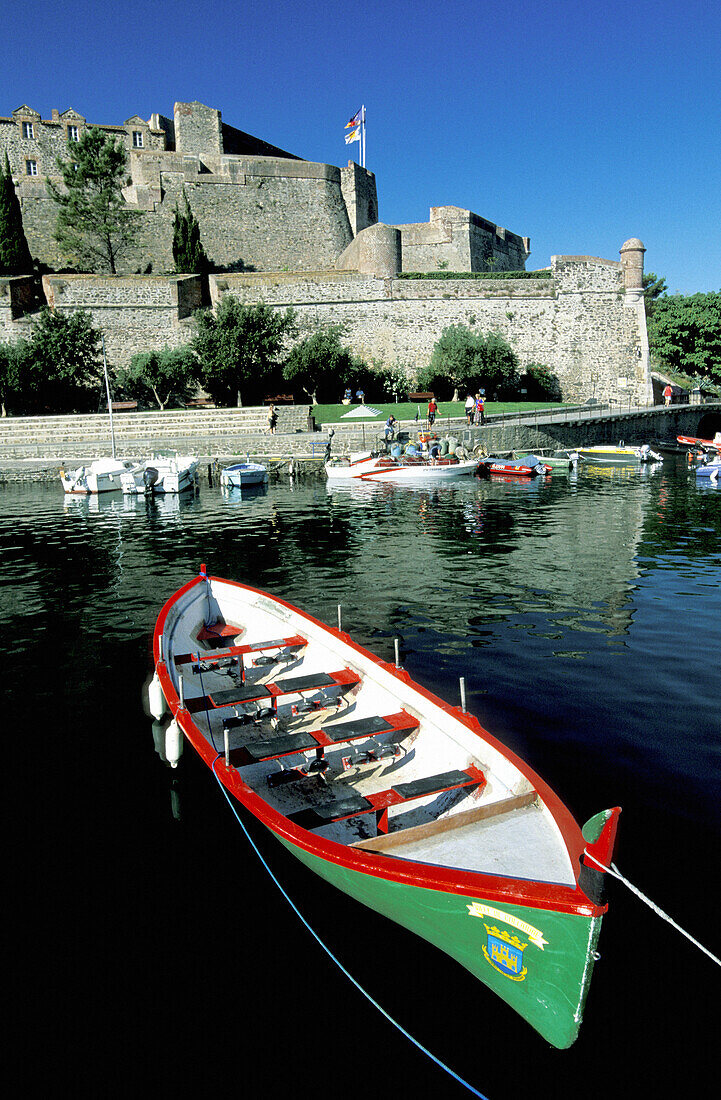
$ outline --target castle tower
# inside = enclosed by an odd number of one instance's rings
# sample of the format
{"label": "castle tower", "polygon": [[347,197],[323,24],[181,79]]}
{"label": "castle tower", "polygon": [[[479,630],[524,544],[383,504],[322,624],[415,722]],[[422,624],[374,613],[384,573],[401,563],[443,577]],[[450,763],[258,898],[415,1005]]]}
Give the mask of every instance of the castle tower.
{"label": "castle tower", "polygon": [[621,260],[624,277],[624,283],[627,299],[637,300],[642,298],[643,292],[644,254],[646,250],[642,242],[635,237],[626,241],[620,250]]}

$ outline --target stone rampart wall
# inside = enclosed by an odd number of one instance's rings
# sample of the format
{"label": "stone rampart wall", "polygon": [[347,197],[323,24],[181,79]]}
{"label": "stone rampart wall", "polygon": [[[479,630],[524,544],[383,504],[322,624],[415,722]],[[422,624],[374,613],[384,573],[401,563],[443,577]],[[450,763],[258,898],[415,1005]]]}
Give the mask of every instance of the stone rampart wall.
{"label": "stone rampart wall", "polygon": [[[551,278],[522,280],[404,280],[340,271],[241,273],[210,276],[210,296],[213,307],[228,293],[248,303],[264,302],[281,310],[291,306],[296,310],[302,335],[321,325],[343,325],[345,342],[358,354],[386,365],[402,364],[410,371],[426,364],[444,327],[462,323],[481,333],[498,332],[513,346],[522,368],[532,363],[546,364],[559,378],[565,400],[596,399],[645,402],[649,396],[648,359],[642,352],[646,335],[644,313],[625,291],[621,264],[589,257],[553,257]],[[202,280],[196,276],[154,277],[45,276],[46,298],[55,309],[87,309],[105,336],[109,359],[117,366],[126,365],[135,352],[185,344],[193,338],[192,311],[202,303]],[[20,332],[20,322],[12,316],[8,296],[0,297],[0,316],[7,338]]]}
{"label": "stone rampart wall", "polygon": [[639,355],[642,344],[639,313],[625,296],[621,263],[588,257],[553,257],[551,279],[525,280],[424,280],[382,279],[349,273],[276,276],[230,275],[210,282],[213,301],[231,293],[249,302],[263,301],[278,308],[295,307],[303,332],[323,324],[342,324],[346,342],[362,357],[414,369],[426,364],[444,327],[461,323],[483,333],[498,332],[513,346],[522,368],[532,363],[544,363],[558,376],[565,400],[584,400],[591,395],[602,400],[647,400],[649,393],[648,362]]}
{"label": "stone rampart wall", "polygon": [[46,301],[53,308],[65,312],[84,310],[90,314],[94,325],[104,336],[108,359],[114,366],[127,366],[135,353],[167,347],[179,347],[189,343],[193,336],[192,314],[203,305],[203,281],[195,275],[159,277],[147,276],[105,277],[101,276],[51,275],[43,277],[43,290]]}

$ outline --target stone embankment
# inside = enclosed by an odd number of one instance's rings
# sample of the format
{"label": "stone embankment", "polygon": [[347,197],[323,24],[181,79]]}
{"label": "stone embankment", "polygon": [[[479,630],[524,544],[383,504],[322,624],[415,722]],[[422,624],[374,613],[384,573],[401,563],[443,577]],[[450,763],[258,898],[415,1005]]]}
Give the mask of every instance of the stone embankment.
{"label": "stone embankment", "polygon": [[[373,448],[383,437],[383,421],[338,423],[315,430],[311,406],[279,406],[277,431],[271,435],[267,427],[267,408],[210,409],[114,414],[113,423],[116,456],[138,461],[162,449],[198,455],[202,474],[213,480],[220,466],[249,457],[266,463],[271,473],[292,471],[297,474],[320,473],[330,433],[332,454],[337,456]],[[481,447],[488,454],[625,441],[633,444],[684,435],[713,434],[721,420],[720,402],[694,408],[689,406],[630,408],[624,411],[604,406],[581,406],[535,411],[525,416],[490,416],[484,426],[468,428],[464,418],[438,418],[434,428],[439,437],[454,435],[469,452]],[[0,482],[55,479],[62,467],[72,468],[113,453],[108,413],[92,416],[0,417]],[[400,422],[401,438],[413,438],[425,422]]]}

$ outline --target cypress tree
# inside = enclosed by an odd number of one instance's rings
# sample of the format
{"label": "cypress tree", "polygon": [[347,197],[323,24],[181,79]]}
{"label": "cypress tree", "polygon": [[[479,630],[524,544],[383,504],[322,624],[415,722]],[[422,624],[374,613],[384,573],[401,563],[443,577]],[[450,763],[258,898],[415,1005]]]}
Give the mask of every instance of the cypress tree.
{"label": "cypress tree", "polygon": [[0,167],[0,276],[15,276],[33,273],[33,261],[24,231],[20,205],[13,182],[7,153],[6,152],[4,168]]}
{"label": "cypress tree", "polygon": [[210,264],[200,239],[199,225],[190,208],[187,197],[184,193],[185,213],[181,212],[176,205],[173,234],[173,243],[172,247],[176,273],[195,273],[204,274],[209,270]]}

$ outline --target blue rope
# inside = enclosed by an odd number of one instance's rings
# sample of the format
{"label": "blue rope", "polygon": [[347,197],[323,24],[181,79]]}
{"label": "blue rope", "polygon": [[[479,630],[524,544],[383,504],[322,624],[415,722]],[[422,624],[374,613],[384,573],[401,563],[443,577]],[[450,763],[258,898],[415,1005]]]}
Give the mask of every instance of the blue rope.
{"label": "blue rope", "polygon": [[216,771],[216,764],[223,754],[219,753],[212,765],[213,773],[220,787],[247,839],[263,866],[278,889],[306,928],[340,970],[379,1012],[403,1035],[438,1066],[480,1100],[489,1100],[487,1098],[435,1056],[397,1022],[360,984],[331,951],[307,921],[271,869],[250,835],[228,793]]}

